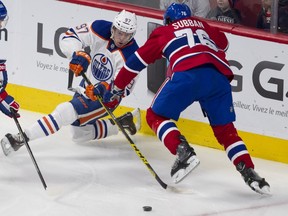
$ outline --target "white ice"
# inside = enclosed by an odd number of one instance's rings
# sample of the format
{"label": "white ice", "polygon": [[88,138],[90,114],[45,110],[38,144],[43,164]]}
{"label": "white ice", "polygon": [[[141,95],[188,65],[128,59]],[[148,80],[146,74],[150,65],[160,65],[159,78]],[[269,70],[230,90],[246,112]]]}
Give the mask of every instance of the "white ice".
{"label": "white ice", "polygon": [[[162,180],[166,183],[176,188],[177,192],[164,190],[155,179],[122,134],[99,141],[82,144],[74,144],[71,140],[70,127],[63,127],[59,132],[51,136],[28,142],[48,187],[45,191],[25,146],[7,157],[0,151],[0,216],[7,216],[139,216],[143,215],[164,216],[212,216],[216,215],[233,216],[245,215],[254,216],[287,215],[288,205],[288,164],[279,163],[256,158],[253,158],[258,173],[268,181],[271,186],[272,196],[264,196],[256,193],[249,188],[227,158],[224,151],[193,145],[201,162],[197,169],[179,184],[173,184],[170,175],[170,168],[175,158],[166,149],[156,138],[139,134],[131,137],[136,145]],[[0,118],[1,126],[0,133],[1,139],[7,132],[18,133],[17,128],[13,120],[1,114]],[[37,120],[42,114],[21,110],[21,117],[19,121],[23,129]],[[142,207],[147,205],[152,207],[152,212],[144,212]]]}

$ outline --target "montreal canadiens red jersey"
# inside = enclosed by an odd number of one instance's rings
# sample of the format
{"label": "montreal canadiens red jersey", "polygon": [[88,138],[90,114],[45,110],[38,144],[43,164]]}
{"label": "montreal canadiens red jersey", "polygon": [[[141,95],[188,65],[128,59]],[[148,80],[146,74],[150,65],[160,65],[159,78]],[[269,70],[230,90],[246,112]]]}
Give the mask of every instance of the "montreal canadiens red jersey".
{"label": "montreal canadiens red jersey", "polygon": [[124,66],[120,71],[115,81],[115,85],[121,89],[122,89],[142,70],[149,64],[153,63],[158,59],[164,57],[169,61],[173,73],[188,70],[206,64],[212,64],[231,81],[233,78],[233,73],[226,58],[225,52],[228,48],[229,43],[224,33],[213,27],[204,21],[193,17],[179,20],[172,23],[167,26],[162,26],[155,29],[151,34],[146,43],[142,46],[133,54],[129,57]]}

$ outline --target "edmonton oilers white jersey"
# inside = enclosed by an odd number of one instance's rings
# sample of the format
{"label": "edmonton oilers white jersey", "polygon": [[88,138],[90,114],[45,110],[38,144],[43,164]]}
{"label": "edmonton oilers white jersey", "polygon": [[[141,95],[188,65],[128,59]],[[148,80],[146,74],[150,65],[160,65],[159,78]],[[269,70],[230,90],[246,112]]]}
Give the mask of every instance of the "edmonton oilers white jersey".
{"label": "edmonton oilers white jersey", "polygon": [[112,22],[107,21],[103,20],[97,20],[92,23],[85,23],[81,25],[74,28],[70,28],[63,37],[60,42],[60,46],[62,51],[67,57],[67,58],[71,59],[74,51],[84,50],[86,48],[90,47],[91,63],[86,73],[86,74],[93,84],[103,81],[110,83],[111,80],[115,78],[115,77],[123,66],[127,58],[137,50],[138,46],[136,42],[133,38],[128,44],[121,48],[116,47],[113,40],[111,38],[111,32]]}

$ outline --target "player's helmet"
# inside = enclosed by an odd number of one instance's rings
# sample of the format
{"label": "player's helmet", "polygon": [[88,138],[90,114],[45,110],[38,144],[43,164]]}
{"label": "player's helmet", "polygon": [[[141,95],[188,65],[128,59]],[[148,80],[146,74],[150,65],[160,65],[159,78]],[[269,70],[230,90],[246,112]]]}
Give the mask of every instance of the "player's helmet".
{"label": "player's helmet", "polygon": [[125,10],[122,10],[114,19],[112,27],[112,32],[114,27],[123,32],[131,34],[131,36],[130,40],[133,38],[136,33],[137,25],[137,19],[135,14]]}
{"label": "player's helmet", "polygon": [[177,20],[184,18],[191,17],[191,11],[189,7],[185,4],[176,3],[172,3],[167,9],[164,14],[163,19],[164,26],[165,25],[167,25]]}
{"label": "player's helmet", "polygon": [[5,28],[6,24],[8,20],[7,10],[5,6],[2,2],[1,0],[0,2],[0,29],[3,28]]}

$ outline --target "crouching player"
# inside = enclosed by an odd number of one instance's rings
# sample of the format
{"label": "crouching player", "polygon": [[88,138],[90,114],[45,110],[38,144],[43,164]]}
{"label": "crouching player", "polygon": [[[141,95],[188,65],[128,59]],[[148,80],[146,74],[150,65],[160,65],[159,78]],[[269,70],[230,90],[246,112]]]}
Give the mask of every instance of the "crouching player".
{"label": "crouching player", "polygon": [[[136,14],[123,10],[115,17],[113,22],[102,20],[96,20],[91,23],[85,23],[74,28],[70,28],[63,37],[60,42],[60,46],[63,53],[71,60],[69,64],[69,69],[77,76],[85,72],[93,84],[106,83],[111,81],[119,71],[124,64],[127,58],[137,50],[138,46],[134,38],[137,27]],[[106,111],[98,100],[92,100],[88,98],[84,92],[87,84],[83,79],[78,87],[76,87],[77,91],[71,101],[59,104],[51,114],[42,117],[29,127],[24,130],[27,141],[30,141],[53,134],[59,130],[62,126],[71,125],[73,133],[73,140],[76,142],[85,142],[104,138],[118,133],[118,128],[111,119],[102,119],[107,115]],[[134,111],[129,112],[118,118],[121,125],[133,136],[140,127],[140,117],[139,108]],[[1,141],[2,150],[6,156],[13,151],[17,151],[24,143],[22,136],[18,134],[12,134],[8,133]],[[135,81],[133,79],[129,85],[125,90],[124,96],[129,95],[132,90]],[[121,98],[113,106],[113,110],[120,104]],[[90,48],[90,53],[85,52],[86,48]],[[108,102],[107,106],[111,106]]]}

